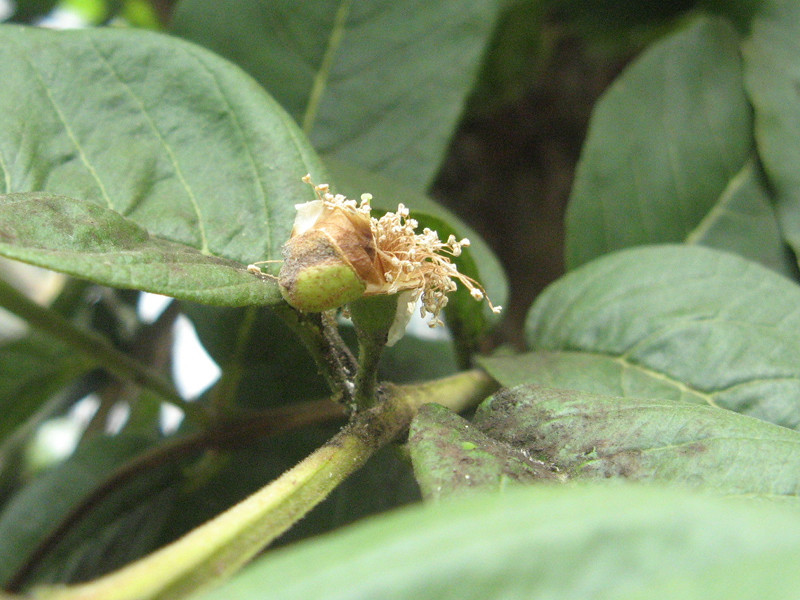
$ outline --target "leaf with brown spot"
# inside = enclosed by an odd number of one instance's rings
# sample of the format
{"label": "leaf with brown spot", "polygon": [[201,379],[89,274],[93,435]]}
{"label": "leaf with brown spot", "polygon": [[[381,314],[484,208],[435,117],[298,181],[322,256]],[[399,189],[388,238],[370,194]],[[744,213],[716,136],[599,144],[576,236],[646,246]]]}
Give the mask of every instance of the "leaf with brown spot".
{"label": "leaf with brown spot", "polygon": [[644,399],[602,396],[569,390],[559,390],[532,385],[523,385],[497,394],[482,404],[474,419],[475,426],[491,437],[526,451],[535,457],[554,464],[576,478],[622,478],[636,480],[669,482],[710,489],[728,495],[743,495],[795,501],[800,493],[800,434],[792,430],[718,408],[676,400]]}
{"label": "leaf with brown spot", "polygon": [[524,451],[488,437],[464,419],[442,406],[435,404],[427,404],[422,407],[411,425],[408,443],[415,475],[425,499],[437,499],[458,493],[482,490],[503,490],[508,484],[558,480],[559,476],[549,464],[532,458]]}

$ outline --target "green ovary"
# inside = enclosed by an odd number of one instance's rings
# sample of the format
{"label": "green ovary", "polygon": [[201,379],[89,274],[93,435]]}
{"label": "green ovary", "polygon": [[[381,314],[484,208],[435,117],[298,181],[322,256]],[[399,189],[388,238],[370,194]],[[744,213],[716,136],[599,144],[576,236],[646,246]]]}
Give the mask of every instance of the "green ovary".
{"label": "green ovary", "polygon": [[349,265],[341,263],[329,263],[303,268],[296,276],[290,287],[281,285],[281,292],[285,300],[295,308],[304,312],[320,312],[333,309],[360,298],[363,294],[366,287],[364,283]]}

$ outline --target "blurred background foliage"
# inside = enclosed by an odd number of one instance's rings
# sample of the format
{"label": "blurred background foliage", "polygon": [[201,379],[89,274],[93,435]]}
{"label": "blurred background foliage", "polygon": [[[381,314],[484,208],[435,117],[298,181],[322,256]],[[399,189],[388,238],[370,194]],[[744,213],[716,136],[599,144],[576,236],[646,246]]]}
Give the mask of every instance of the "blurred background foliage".
{"label": "blurred background foliage", "polygon": [[[110,380],[57,343],[35,334],[20,338],[12,333],[21,324],[3,315],[0,363],[0,398],[14,398],[14,404],[1,407],[10,426],[25,424],[0,439],[0,500],[9,502],[0,518],[0,538],[13,521],[30,518],[34,507],[48,506],[38,517],[40,538],[23,539],[18,546],[34,557],[29,566],[17,564],[16,581],[93,576],[97,557],[115,547],[120,554],[103,565],[120,564],[180,534],[261,486],[326,440],[339,424],[298,430],[243,447],[233,434],[209,441],[190,423],[183,423],[145,392]],[[506,344],[522,349],[524,316],[536,295],[564,272],[564,212],[593,105],[609,84],[642,49],[698,12],[723,10],[744,22],[757,0],[735,3],[735,12],[722,0],[507,0],[473,92],[430,193],[474,228],[490,245],[505,266],[511,288],[503,320],[483,349]],[[274,350],[269,343],[283,344],[292,334],[266,309],[245,311],[174,304],[145,318],[138,292],[112,290],[79,281],[46,278],[41,271],[20,271],[11,263],[2,263],[0,275],[74,323],[102,332],[119,349],[140,358],[167,375],[178,360],[171,350],[180,322],[193,322],[211,357],[227,373],[224,385],[238,386],[240,398],[275,398],[283,402],[290,391],[309,398],[325,396],[325,387],[299,346],[295,353]],[[181,3],[169,0],[0,0],[0,14],[5,21],[54,27],[98,26],[139,27],[169,32],[172,16]],[[389,448],[290,533],[294,539],[419,497],[407,463]],[[397,382],[455,372],[457,363],[447,342],[407,337],[387,353],[382,376]],[[207,443],[181,448],[176,461],[163,462],[127,481],[124,464],[165,439],[176,429]],[[88,498],[91,514],[85,515],[84,490],[117,476],[126,492]],[[135,542],[120,551],[114,541],[136,530]],[[107,435],[124,436],[127,443],[106,448]],[[55,480],[63,491],[58,503],[50,501]],[[243,403],[242,411],[259,411],[269,406]],[[80,538],[86,548],[69,551]],[[163,518],[145,520],[147,512]],[[68,440],[62,448],[52,440]]]}

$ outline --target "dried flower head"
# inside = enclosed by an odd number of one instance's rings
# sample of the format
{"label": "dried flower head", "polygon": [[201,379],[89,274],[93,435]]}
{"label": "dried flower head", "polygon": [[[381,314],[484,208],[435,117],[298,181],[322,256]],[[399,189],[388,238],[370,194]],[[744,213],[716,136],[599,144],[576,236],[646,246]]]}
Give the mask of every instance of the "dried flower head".
{"label": "dried flower head", "polygon": [[[313,311],[338,307],[361,296],[402,293],[395,328],[401,336],[413,308],[420,299],[422,318],[428,316],[431,328],[443,324],[439,315],[448,302],[447,294],[457,289],[456,280],[462,283],[477,301],[486,299],[493,312],[500,313],[501,307],[492,305],[480,283],[459,271],[449,257],[456,257],[470,244],[468,239],[457,240],[452,234],[444,243],[435,231],[425,228],[421,234],[416,232],[418,225],[402,203],[395,212],[389,212],[377,219],[371,216],[370,194],[363,194],[360,202],[330,192],[328,184],[314,185],[307,174],[302,180],[313,186],[318,200],[296,205],[297,213],[291,237],[284,248],[285,261],[280,276],[281,286],[287,301],[302,310]],[[303,289],[298,296],[298,285]]]}

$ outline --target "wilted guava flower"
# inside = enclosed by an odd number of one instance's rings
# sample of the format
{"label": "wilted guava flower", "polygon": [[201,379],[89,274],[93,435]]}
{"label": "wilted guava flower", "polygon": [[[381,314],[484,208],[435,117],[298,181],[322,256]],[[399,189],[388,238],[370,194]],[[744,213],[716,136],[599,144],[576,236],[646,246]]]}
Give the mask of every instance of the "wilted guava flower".
{"label": "wilted guava flower", "polygon": [[[400,338],[417,302],[421,299],[421,316],[429,316],[430,327],[441,325],[440,312],[448,304],[447,294],[457,288],[456,279],[469,289],[472,297],[479,301],[486,297],[484,288],[474,279],[458,271],[450,256],[459,256],[463,248],[469,246],[469,239],[456,240],[452,235],[443,243],[435,231],[425,228],[421,234],[416,233],[417,221],[409,217],[409,210],[401,203],[396,212],[390,212],[377,219],[371,216],[370,194],[362,195],[360,204],[339,194],[332,194],[327,183],[314,186],[317,200],[296,205],[297,213],[290,239],[283,247],[284,262],[279,274],[281,293],[289,304],[301,311],[318,312],[339,307],[365,296],[384,294],[398,294],[398,313],[389,335],[389,344]],[[486,298],[493,312],[500,313],[501,307],[494,305]],[[306,175],[302,180],[312,185],[310,176]]]}

